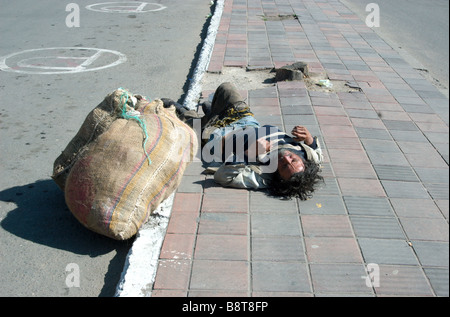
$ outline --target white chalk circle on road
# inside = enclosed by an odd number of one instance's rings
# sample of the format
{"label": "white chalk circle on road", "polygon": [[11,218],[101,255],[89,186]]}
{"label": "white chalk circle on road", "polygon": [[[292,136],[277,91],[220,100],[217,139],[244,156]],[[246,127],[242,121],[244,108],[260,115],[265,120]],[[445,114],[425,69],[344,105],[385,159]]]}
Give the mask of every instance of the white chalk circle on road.
{"label": "white chalk circle on road", "polygon": [[99,3],[86,6],[86,9],[99,12],[116,13],[142,13],[160,11],[166,9],[166,7],[160,4],[154,3],[141,2],[131,1],[124,1],[122,2],[111,2]]}
{"label": "white chalk circle on road", "polygon": [[118,65],[125,62],[127,59],[125,55],[116,51],[104,49],[77,47],[55,47],[53,48],[45,48],[25,50],[2,57],[0,57],[0,70],[8,72],[12,72],[30,74],[60,74],[77,73],[100,70]]}

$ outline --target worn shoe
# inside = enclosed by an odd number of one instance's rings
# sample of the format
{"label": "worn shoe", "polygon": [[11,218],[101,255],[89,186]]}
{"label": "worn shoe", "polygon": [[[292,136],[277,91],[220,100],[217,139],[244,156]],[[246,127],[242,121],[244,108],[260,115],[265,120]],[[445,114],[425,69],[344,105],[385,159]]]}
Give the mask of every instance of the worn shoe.
{"label": "worn shoe", "polygon": [[209,116],[211,112],[212,105],[211,102],[207,101],[206,101],[201,104],[201,105],[203,112],[206,115],[204,116]]}
{"label": "worn shoe", "polygon": [[174,106],[176,109],[178,113],[184,113],[184,112],[189,110],[189,109],[178,103],[168,98],[161,98],[161,101],[163,101],[164,107],[164,108],[168,108],[172,106]]}

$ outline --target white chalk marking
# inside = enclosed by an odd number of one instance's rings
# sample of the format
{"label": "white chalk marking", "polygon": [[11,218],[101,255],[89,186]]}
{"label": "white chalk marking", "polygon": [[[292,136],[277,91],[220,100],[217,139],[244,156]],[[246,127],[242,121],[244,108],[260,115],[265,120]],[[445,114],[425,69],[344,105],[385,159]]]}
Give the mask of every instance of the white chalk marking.
{"label": "white chalk marking", "polygon": [[82,70],[89,66],[103,54],[104,53],[100,50],[93,55],[85,60],[78,68]]}
{"label": "white chalk marking", "polygon": [[[94,48],[72,47],[55,47],[51,48],[43,48],[26,50],[10,54],[0,58],[0,70],[7,72],[12,72],[28,74],[59,74],[76,73],[99,70],[115,66],[125,62],[127,59],[125,55],[119,52],[111,50]],[[113,62],[101,66],[88,68],[104,54],[115,55],[117,59]],[[64,56],[65,51],[71,54],[75,51],[89,52],[92,51],[92,55],[84,57],[76,56]],[[64,60],[71,61],[76,65],[66,66],[59,66]],[[20,55],[24,55],[24,58],[19,60],[11,65],[8,65],[8,61],[20,58]],[[39,56],[27,57],[34,54]],[[53,52],[57,50],[57,55]]]}
{"label": "white chalk marking", "polygon": [[145,7],[146,7],[148,3],[143,3],[135,10],[138,12],[143,12]]}
{"label": "white chalk marking", "polygon": [[[111,2],[99,3],[86,6],[86,9],[93,11],[108,13],[139,13],[154,12],[163,10],[168,8],[160,4],[155,3],[139,2],[123,1],[125,2]],[[152,9],[152,6],[156,6],[157,7]],[[144,8],[149,7],[146,9]]]}
{"label": "white chalk marking", "polygon": [[42,63],[43,60],[49,60],[51,65],[51,61],[53,61],[56,59],[62,59],[62,57],[33,57],[31,58],[24,59],[18,62],[17,61],[17,66],[21,68],[39,69],[48,70],[71,71],[75,68],[73,67],[49,66],[44,66],[48,64],[49,63]]}

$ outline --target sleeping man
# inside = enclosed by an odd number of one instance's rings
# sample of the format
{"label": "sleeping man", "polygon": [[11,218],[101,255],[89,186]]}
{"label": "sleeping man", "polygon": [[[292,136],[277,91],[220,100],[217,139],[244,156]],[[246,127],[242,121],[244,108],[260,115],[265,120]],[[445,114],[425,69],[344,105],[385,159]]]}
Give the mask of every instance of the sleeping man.
{"label": "sleeping man", "polygon": [[[214,180],[223,186],[228,187],[251,189],[264,189],[269,191],[271,195],[287,198],[297,198],[305,200],[311,197],[317,186],[323,179],[319,174],[323,156],[318,140],[304,126],[297,126],[291,131],[292,137],[273,126],[261,126],[235,87],[229,83],[224,83],[217,88],[212,103],[206,103],[202,105],[205,116],[201,117],[202,143],[202,160],[209,166],[208,170],[214,172]],[[196,120],[200,120],[196,111],[188,110],[168,99],[163,99],[165,106],[175,105],[178,115],[186,122],[193,124]]]}

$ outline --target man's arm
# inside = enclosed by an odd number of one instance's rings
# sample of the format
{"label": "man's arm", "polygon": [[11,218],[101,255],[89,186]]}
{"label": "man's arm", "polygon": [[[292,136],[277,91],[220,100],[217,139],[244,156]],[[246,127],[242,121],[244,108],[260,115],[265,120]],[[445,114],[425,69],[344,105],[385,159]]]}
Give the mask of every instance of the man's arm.
{"label": "man's arm", "polygon": [[247,189],[258,189],[267,188],[270,180],[262,174],[258,167],[254,165],[248,165],[242,164],[230,165],[224,164],[215,172],[214,176],[214,180],[219,184],[225,187],[229,187]]}
{"label": "man's arm", "polygon": [[298,142],[302,142],[302,141],[311,149],[310,154],[312,158],[317,164],[321,164],[323,161],[323,154],[319,143],[316,137],[313,137],[306,127],[300,126],[295,126],[291,133],[294,136],[294,140]]}
{"label": "man's arm", "polygon": [[307,128],[302,126],[296,126],[291,132],[294,137],[294,140],[298,142],[302,142],[302,141],[307,145],[311,147],[314,143],[315,140]]}

